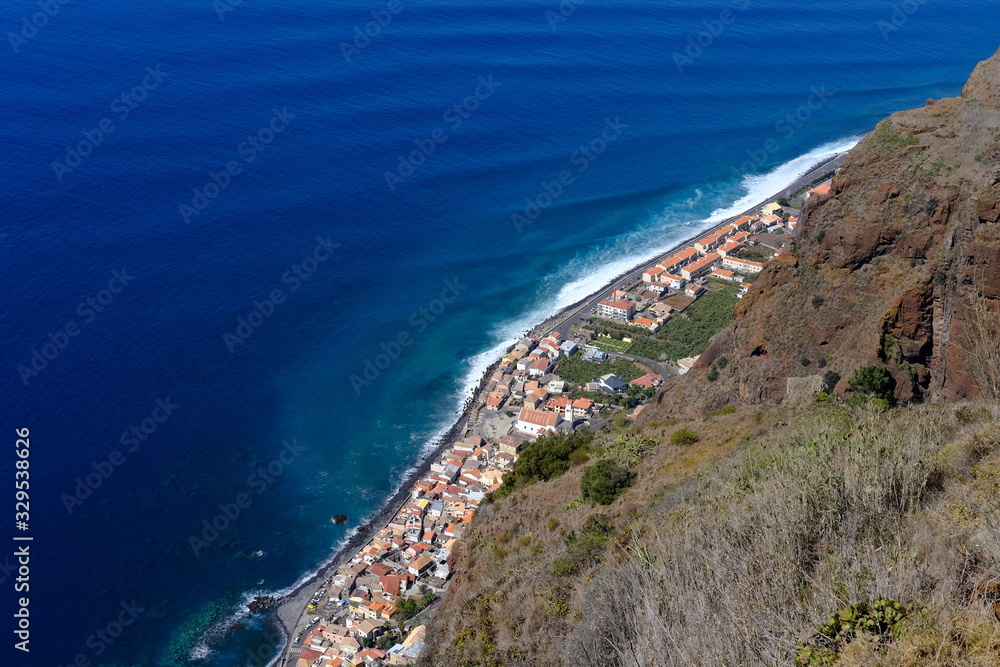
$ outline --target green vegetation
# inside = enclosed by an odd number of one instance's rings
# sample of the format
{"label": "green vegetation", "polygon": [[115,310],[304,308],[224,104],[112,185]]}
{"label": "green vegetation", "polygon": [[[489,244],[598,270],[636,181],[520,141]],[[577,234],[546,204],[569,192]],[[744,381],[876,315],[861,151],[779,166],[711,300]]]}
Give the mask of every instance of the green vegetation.
{"label": "green vegetation", "polygon": [[699,441],[699,436],[694,432],[689,429],[682,427],[673,433],[670,437],[670,444],[676,445],[687,446],[692,445]]}
{"label": "green vegetation", "polygon": [[822,243],[825,238],[826,234],[826,230],[821,228],[815,235],[815,239],[816,243]]}
{"label": "green vegetation", "polygon": [[919,139],[912,135],[904,136],[895,132],[892,128],[892,124],[890,119],[885,119],[878,124],[871,134],[868,145],[871,148],[878,154],[886,157],[890,156],[903,148],[919,144]]}
{"label": "green vegetation", "polygon": [[944,158],[941,156],[936,156],[931,162],[930,168],[927,172],[929,176],[933,177],[938,175],[941,170],[944,166]]}
{"label": "green vegetation", "polygon": [[835,371],[829,370],[823,376],[823,381],[827,391],[831,391],[834,389],[841,379],[841,375]]}
{"label": "green vegetation", "polygon": [[894,380],[885,367],[879,366],[860,366],[848,382],[848,387],[851,392],[869,396],[876,399],[880,399],[888,401],[892,399],[895,384]]}
{"label": "green vegetation", "polygon": [[899,602],[882,599],[877,599],[869,605],[863,602],[850,605],[833,614],[825,625],[819,628],[813,641],[799,644],[796,648],[797,654],[795,664],[805,666],[835,664],[843,647],[858,637],[870,643],[885,642],[896,638],[902,633],[908,615],[906,607]]}
{"label": "green vegetation", "polygon": [[608,358],[600,362],[592,362],[583,359],[582,355],[577,354],[571,357],[560,360],[558,364],[557,374],[565,380],[572,383],[581,384],[592,381],[606,374],[611,373],[616,375],[627,382],[642,376],[646,373],[630,360],[619,358]]}
{"label": "green vegetation", "polygon": [[587,326],[596,333],[604,333],[620,338],[624,336],[632,339],[633,343],[629,351],[633,355],[654,360],[683,358],[700,354],[707,346],[711,338],[730,323],[736,300],[737,288],[728,285],[717,290],[710,291],[695,302],[682,313],[675,313],[670,321],[653,334],[636,327],[608,320],[594,319]]}
{"label": "green vegetation", "polygon": [[714,382],[718,380],[720,376],[718,369],[713,365],[709,370],[706,375],[706,379],[710,382]]}
{"label": "green vegetation", "polygon": [[429,606],[438,599],[436,594],[425,587],[425,589],[419,599],[414,599],[414,597],[402,597],[396,603],[397,609],[401,612],[403,620],[408,620],[412,618]]}
{"label": "green vegetation", "polygon": [[606,505],[612,502],[633,483],[636,474],[610,459],[604,459],[586,469],[581,480],[581,489],[583,500]]}
{"label": "green vegetation", "polygon": [[774,251],[767,246],[760,244],[752,246],[746,246],[741,250],[735,254],[737,258],[756,262],[765,263],[771,259]]}
{"label": "green vegetation", "polygon": [[376,643],[376,647],[381,650],[386,651],[390,648],[404,639],[403,635],[399,632],[390,628],[383,634],[379,637]]}
{"label": "green vegetation", "polygon": [[587,398],[598,403],[604,404],[612,402],[615,397],[606,392],[598,391],[589,391],[574,390],[568,394],[568,397],[573,400],[581,398]]}
{"label": "green vegetation", "polygon": [[600,337],[593,340],[589,343],[590,346],[607,351],[619,353],[623,354],[628,352],[633,344],[607,337]]}
{"label": "green vegetation", "polygon": [[603,513],[596,513],[588,517],[579,533],[572,531],[565,537],[566,553],[553,559],[552,574],[559,576],[567,576],[575,574],[581,569],[596,562],[600,557],[606,546],[616,533],[616,528],[612,519]]}
{"label": "green vegetation", "polygon": [[547,481],[559,476],[568,470],[574,460],[580,460],[581,455],[586,456],[594,435],[585,429],[569,434],[547,434],[526,445],[511,470],[504,474],[502,485],[495,493],[501,498],[509,495],[515,490],[538,481]]}
{"label": "green vegetation", "polygon": [[609,451],[614,459],[626,467],[632,467],[636,465],[656,446],[657,442],[654,438],[641,432],[637,433],[632,432],[619,435],[610,447]]}

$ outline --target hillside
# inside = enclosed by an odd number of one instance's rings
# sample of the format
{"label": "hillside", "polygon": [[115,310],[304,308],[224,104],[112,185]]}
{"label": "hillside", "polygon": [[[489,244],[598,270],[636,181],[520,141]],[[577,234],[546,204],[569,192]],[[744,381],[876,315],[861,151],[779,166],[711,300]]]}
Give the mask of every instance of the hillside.
{"label": "hillside", "polygon": [[[771,262],[692,372],[669,382],[635,423],[620,415],[592,437],[536,442],[483,507],[450,562],[456,577],[433,618],[421,664],[430,667],[665,667],[699,665],[1000,666],[1000,354],[994,340],[1000,324],[1000,52],[977,67],[959,98],[934,101],[886,119],[851,152],[827,195],[809,200],[793,251]],[[826,381],[832,393],[814,394]]]}
{"label": "hillside", "polygon": [[718,337],[701,360],[704,366],[725,355],[734,361],[708,403],[777,402],[785,399],[788,377],[807,376],[822,364],[846,377],[860,364],[885,363],[894,377],[897,400],[960,400],[986,392],[996,399],[1000,378],[984,376],[978,362],[998,352],[985,335],[983,306],[996,312],[1000,297],[1000,107],[1000,53],[978,65],[958,98],[928,101],[924,108],[899,112],[884,121],[850,153],[828,194],[809,199],[793,253],[771,262],[735,312],[736,322]]}

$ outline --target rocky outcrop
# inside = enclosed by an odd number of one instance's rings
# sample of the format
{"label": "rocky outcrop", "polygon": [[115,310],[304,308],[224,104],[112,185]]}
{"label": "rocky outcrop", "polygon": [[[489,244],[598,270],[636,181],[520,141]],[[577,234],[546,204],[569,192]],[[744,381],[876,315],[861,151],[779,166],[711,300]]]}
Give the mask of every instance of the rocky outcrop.
{"label": "rocky outcrop", "polygon": [[[850,152],[827,194],[809,198],[792,252],[770,262],[736,310],[734,323],[703,354],[704,367],[723,356],[730,358],[728,369],[710,390],[700,390],[701,402],[695,409],[712,408],[727,402],[780,402],[785,399],[788,378],[811,376],[819,366],[848,377],[860,364],[885,363],[896,381],[897,400],[956,400],[975,396],[980,390],[970,357],[982,323],[970,311],[970,303],[984,303],[995,313],[1000,308],[1000,52],[977,66],[959,97],[928,102],[923,108],[899,112],[882,122]],[[700,374],[696,372],[675,385],[675,391],[687,392]]]}

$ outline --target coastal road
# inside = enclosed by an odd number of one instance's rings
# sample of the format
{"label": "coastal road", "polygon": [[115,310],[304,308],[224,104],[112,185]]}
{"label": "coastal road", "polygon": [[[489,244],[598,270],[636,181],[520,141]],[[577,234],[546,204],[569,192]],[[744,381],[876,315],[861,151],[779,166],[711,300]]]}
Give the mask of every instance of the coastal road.
{"label": "coastal road", "polygon": [[[572,306],[559,317],[564,319],[549,330],[558,331],[564,340],[572,340],[572,334],[585,323],[600,301],[608,298],[609,290],[618,289],[627,290],[641,282],[643,271],[652,262],[648,261],[615,279],[601,290],[582,302]],[[844,152],[821,162],[786,188],[749,208],[723,221],[711,228],[702,231],[679,244],[663,256],[669,256],[682,248],[690,245],[698,239],[730,223],[741,216],[756,214],[764,204],[789,195],[806,186],[830,171],[839,168],[846,156]]]}
{"label": "coastal road", "polygon": [[[312,579],[282,601],[277,613],[278,619],[288,635],[289,641],[278,663],[282,667],[295,664],[297,652],[302,646],[294,641],[296,631],[306,624],[305,607],[312,594],[321,586],[324,579],[332,577],[339,563],[335,561],[330,563]],[[640,282],[643,271],[651,262],[647,261],[612,281],[598,292],[547,321],[542,335],[554,330],[559,331],[564,339],[571,339],[576,325],[583,325],[599,302],[607,297],[608,291],[615,288],[628,289]],[[721,222],[713,228],[704,230],[675,247],[668,255],[741,216],[755,213],[762,205],[779,197],[790,195],[842,164],[846,153],[826,160],[814,167],[788,187],[742,212]],[[403,504],[407,495],[407,489],[403,488],[387,506],[388,510],[352,538],[351,543],[346,546],[339,561],[343,562],[345,554],[350,554],[370,539],[378,528],[388,523],[388,517],[394,515]],[[658,363],[628,355],[619,355],[649,365],[666,378],[665,369]]]}

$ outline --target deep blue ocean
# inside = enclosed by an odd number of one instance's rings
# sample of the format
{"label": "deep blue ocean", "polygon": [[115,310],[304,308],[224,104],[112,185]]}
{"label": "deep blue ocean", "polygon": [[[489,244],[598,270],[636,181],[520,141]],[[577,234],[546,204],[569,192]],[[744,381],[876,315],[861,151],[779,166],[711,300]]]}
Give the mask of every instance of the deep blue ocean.
{"label": "deep blue ocean", "polygon": [[[66,1],[10,0],[2,9],[0,262],[1,424],[0,583],[3,665],[246,665],[246,651],[264,643],[262,622],[234,614],[250,594],[283,591],[326,560],[350,531],[380,506],[445,427],[495,351],[530,325],[706,223],[781,188],[820,156],[849,145],[889,112],[958,93],[972,68],[998,48],[1000,5],[986,0],[879,2],[564,0],[270,0]],[[30,428],[30,525],[26,532],[14,526],[15,428]],[[30,654],[15,650],[16,597],[30,596]],[[30,592],[18,592],[14,535],[30,535]],[[329,522],[339,512],[351,517],[347,527]]]}

